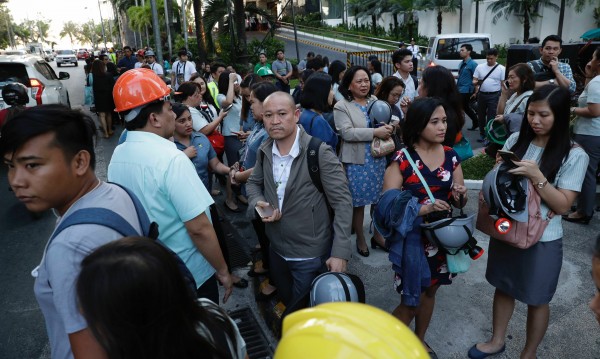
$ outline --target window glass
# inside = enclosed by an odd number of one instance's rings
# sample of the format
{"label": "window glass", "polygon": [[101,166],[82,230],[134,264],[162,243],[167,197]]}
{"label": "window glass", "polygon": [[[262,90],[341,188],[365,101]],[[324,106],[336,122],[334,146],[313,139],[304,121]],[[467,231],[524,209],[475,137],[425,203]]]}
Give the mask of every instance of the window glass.
{"label": "window glass", "polygon": [[469,44],[474,48],[471,54],[471,59],[485,59],[487,50],[490,48],[489,39],[485,38],[444,38],[438,40],[437,49],[437,59],[442,60],[461,60],[459,53],[459,51],[462,45]]}

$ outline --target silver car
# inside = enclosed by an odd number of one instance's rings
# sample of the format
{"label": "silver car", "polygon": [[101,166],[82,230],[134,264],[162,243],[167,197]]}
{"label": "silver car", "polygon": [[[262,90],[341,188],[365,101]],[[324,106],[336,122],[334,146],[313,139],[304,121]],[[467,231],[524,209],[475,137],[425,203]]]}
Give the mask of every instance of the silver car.
{"label": "silver car", "polygon": [[[29,102],[26,106],[35,106],[45,104],[62,104],[70,107],[70,101],[68,92],[61,80],[69,79],[70,75],[66,72],[59,72],[58,76],[49,64],[43,59],[38,56],[30,55],[0,55],[0,90],[7,84],[13,82],[18,82],[23,84],[29,89],[30,97]],[[0,98],[0,109],[6,108],[6,104]]]}
{"label": "silver car", "polygon": [[56,55],[55,59],[58,68],[64,64],[73,64],[78,67],[78,63],[77,59],[76,54],[73,50],[58,50],[56,51]]}

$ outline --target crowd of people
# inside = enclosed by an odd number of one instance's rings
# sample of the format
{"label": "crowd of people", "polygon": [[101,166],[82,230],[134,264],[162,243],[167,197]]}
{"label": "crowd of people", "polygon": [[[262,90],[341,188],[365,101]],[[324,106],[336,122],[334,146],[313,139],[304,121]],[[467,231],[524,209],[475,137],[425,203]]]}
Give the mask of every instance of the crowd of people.
{"label": "crowd of people", "polygon": [[[541,42],[541,59],[509,67],[505,82],[505,68],[497,63],[498,52],[491,48],[484,65],[473,64],[468,43],[461,48],[462,62],[457,83],[449,70],[440,66],[425,68],[419,81],[413,74],[415,52],[402,47],[391,56],[396,73],[389,77],[381,77],[381,62],[371,58],[368,67],[346,65],[310,53],[295,69],[279,49],[271,65],[263,53],[253,72],[240,77],[231,66],[217,62],[196,67],[186,49],[181,50],[169,76],[151,49],[135,52],[126,46],[121,60],[104,53],[89,66],[100,127],[105,138],[113,134],[113,109],[126,127],[108,165],[108,183],[95,177],[94,137],[97,126],[83,112],[56,105],[41,106],[17,112],[1,129],[0,152],[9,168],[9,182],[16,195],[32,211],[55,210],[59,219],[38,268],[34,271],[36,296],[46,320],[53,358],[103,357],[193,357],[245,358],[246,349],[237,327],[219,307],[218,282],[224,286],[223,303],[232,295],[232,287],[247,288],[247,280],[231,273],[227,243],[213,197],[220,194],[216,184],[226,191],[225,208],[238,213],[243,205],[258,238],[261,261],[252,267],[247,276],[267,276],[270,282],[260,288],[257,301],[277,297],[288,308],[304,308],[314,279],[323,272],[344,273],[352,254],[351,233],[356,234],[356,254],[370,256],[363,223],[367,205],[376,216],[396,218],[393,225],[375,228],[370,247],[389,252],[395,277],[390,279],[400,298],[393,315],[408,326],[415,320],[415,333],[431,357],[438,357],[425,341],[439,287],[451,284],[458,273],[449,271],[449,251],[430,240],[423,225],[452,218],[452,208],[463,208],[468,199],[459,153],[453,147],[461,141],[467,114],[485,142],[488,129],[503,127],[502,142],[487,144],[487,151],[499,163],[495,171],[531,182],[542,216],[550,218],[536,244],[524,250],[491,236],[486,278],[495,289],[491,340],[473,345],[467,356],[480,359],[505,351],[506,330],[517,300],[528,305],[527,337],[520,358],[535,358],[549,322],[549,303],[555,294],[562,263],[562,220],[588,224],[593,214],[600,127],[600,48],[585,68],[586,86],[577,107],[570,107],[570,96],[576,86],[570,68],[557,61],[562,40],[553,34]],[[596,247],[592,273],[598,287],[600,260]],[[295,71],[302,82],[292,97],[290,83]],[[589,305],[600,319],[600,293]],[[393,198],[395,206],[377,206],[385,194]],[[392,141],[392,148],[386,153],[377,152],[379,143]],[[479,96],[477,114],[468,106],[472,96]],[[568,136],[571,113],[576,116],[573,139]],[[516,155],[511,161],[495,153],[501,149]],[[81,220],[84,211],[93,209],[98,216]],[[116,224],[108,225],[95,217],[109,216]],[[191,272],[190,285],[181,272]],[[577,210],[567,214],[576,200]]]}

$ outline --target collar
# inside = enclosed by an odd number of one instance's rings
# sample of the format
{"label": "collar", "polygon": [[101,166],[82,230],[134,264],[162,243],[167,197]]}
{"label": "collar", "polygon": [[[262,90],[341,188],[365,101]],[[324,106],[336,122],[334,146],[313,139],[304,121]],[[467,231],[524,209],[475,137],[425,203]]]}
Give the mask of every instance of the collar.
{"label": "collar", "polygon": [[127,142],[151,142],[155,144],[164,146],[168,146],[172,148],[176,148],[175,143],[158,135],[151,132],[140,130],[136,130],[132,131],[127,131]]}
{"label": "collar", "polygon": [[[297,125],[296,128],[296,135],[295,140],[293,144],[289,153],[289,155],[293,157],[294,158],[298,157],[298,156],[300,152],[300,147],[299,143],[300,139],[300,129]],[[280,153],[277,147],[276,141],[273,141],[272,148],[273,155],[277,155],[279,157],[285,157],[280,154]]]}

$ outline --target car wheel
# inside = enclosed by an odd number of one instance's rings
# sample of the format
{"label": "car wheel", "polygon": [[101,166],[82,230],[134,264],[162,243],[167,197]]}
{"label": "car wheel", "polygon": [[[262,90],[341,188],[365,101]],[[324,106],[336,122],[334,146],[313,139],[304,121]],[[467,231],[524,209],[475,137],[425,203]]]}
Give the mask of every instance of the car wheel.
{"label": "car wheel", "polygon": [[75,67],[79,66],[78,65],[78,62],[75,62]]}
{"label": "car wheel", "polygon": [[57,63],[57,67],[61,67],[61,63]]}

